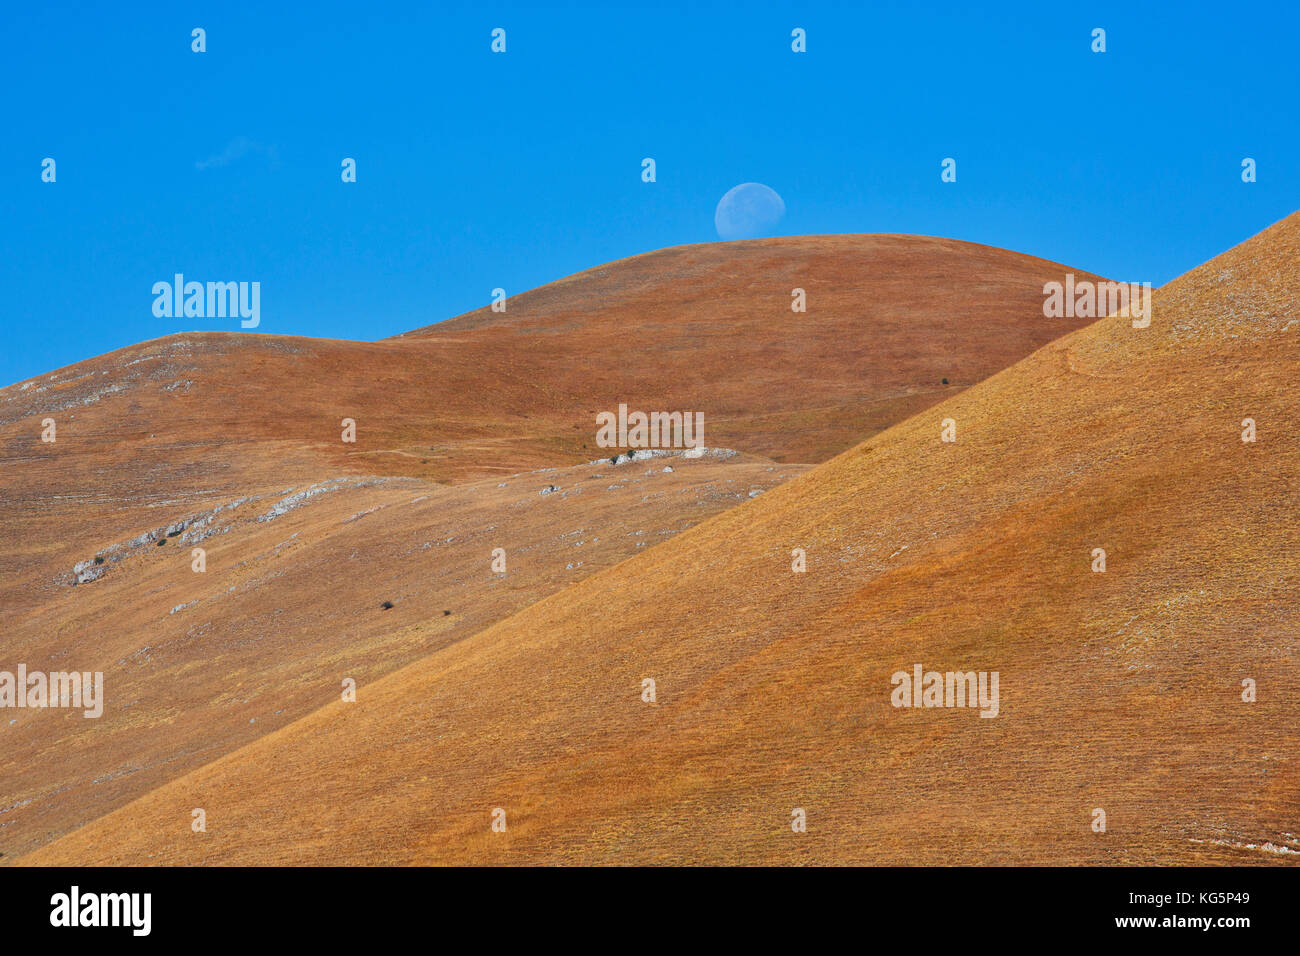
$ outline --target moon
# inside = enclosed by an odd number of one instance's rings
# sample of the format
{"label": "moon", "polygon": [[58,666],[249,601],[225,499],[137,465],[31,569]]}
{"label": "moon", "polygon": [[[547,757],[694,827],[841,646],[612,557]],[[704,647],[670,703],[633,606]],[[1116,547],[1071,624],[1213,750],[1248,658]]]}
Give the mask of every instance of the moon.
{"label": "moon", "polygon": [[780,222],[785,213],[785,205],[779,194],[766,185],[751,182],[738,185],[729,190],[718,203],[715,214],[715,227],[720,238],[727,240],[751,238],[767,234]]}

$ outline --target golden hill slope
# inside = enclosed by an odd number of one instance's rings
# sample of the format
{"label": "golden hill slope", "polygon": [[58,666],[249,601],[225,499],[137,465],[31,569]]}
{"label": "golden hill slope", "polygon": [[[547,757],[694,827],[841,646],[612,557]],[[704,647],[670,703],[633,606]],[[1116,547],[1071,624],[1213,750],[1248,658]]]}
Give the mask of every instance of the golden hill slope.
{"label": "golden hill slope", "polygon": [[[356,704],[333,703],[24,858],[27,863],[695,862],[1058,863],[1300,861],[1296,642],[1300,564],[1294,521],[1300,491],[1300,416],[1287,392],[1300,365],[1300,215],[1293,216],[1159,290],[1150,329],[1114,316],[1048,345],[1006,371],[876,436],[815,470],[365,687]],[[1001,712],[991,720],[970,709],[892,708],[891,673],[925,669],[998,671]],[[192,808],[206,808],[208,833],[189,831]],[[791,549],[807,549],[808,572],[791,573]],[[956,421],[957,443],[939,441],[943,418]],[[792,809],[807,811],[808,832],[791,832]],[[493,808],[506,810],[507,832],[489,831]],[[657,681],[657,703],[640,700],[645,677]],[[1258,441],[1241,441],[1244,418],[1257,422]],[[1093,572],[1093,548],[1107,550],[1106,572]],[[1244,679],[1257,681],[1258,701],[1242,701]],[[1092,830],[1095,809],[1107,813],[1106,832]]]}
{"label": "golden hill slope", "polygon": [[[26,662],[30,670],[80,669],[103,672],[107,698],[101,718],[85,720],[78,711],[2,710],[0,850],[9,857],[47,841],[173,778],[340,697],[344,677],[366,683],[439,647],[454,643],[603,567],[612,565],[807,468],[710,454],[697,460],[670,459],[578,466],[449,487],[416,479],[346,477],[240,498],[203,513],[171,539],[161,526],[141,540],[117,542],[101,550],[107,557],[103,578],[74,586],[64,579],[40,608],[19,617],[5,635],[5,661]],[[192,547],[206,549],[206,572],[192,571]],[[505,550],[505,574],[493,571],[494,549]]]}
{"label": "golden hill slope", "polygon": [[[109,699],[101,720],[30,710],[7,712],[0,725],[0,851],[7,861],[336,698],[343,675],[367,682],[470,634],[804,469],[755,455],[681,463],[672,475],[643,466],[594,467],[594,412],[618,407],[704,412],[706,445],[755,449],[790,460],[826,456],[1015,360],[1078,322],[1043,321],[1041,286],[1065,270],[1042,260],[972,244],[915,237],[802,237],[673,249],[612,264],[511,299],[507,313],[472,315],[411,336],[374,343],[214,333],[168,336],[0,390],[0,669],[103,671]],[[512,570],[504,582],[488,569],[492,547],[506,548]],[[790,286],[807,287],[809,312],[790,313]],[[339,441],[344,416],[357,420],[356,444]],[[207,548],[207,571],[191,571],[193,546]],[[58,422],[55,444],[39,441],[46,416]]]}

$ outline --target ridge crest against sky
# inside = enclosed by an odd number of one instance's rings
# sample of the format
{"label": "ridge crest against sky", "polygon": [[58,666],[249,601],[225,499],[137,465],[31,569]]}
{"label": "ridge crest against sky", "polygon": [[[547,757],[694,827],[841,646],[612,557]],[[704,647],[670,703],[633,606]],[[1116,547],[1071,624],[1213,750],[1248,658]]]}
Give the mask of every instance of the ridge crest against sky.
{"label": "ridge crest against sky", "polygon": [[[123,9],[68,4],[10,5],[0,37],[0,72],[7,104],[0,159],[0,280],[9,297],[0,385],[14,384],[94,355],[178,331],[240,331],[238,315],[156,316],[152,287],[179,274],[202,283],[259,283],[259,332],[371,340],[427,325],[591,267],[656,248],[717,240],[718,201],[739,184],[761,183],[780,197],[781,216],[761,218],[767,234],[899,233],[947,236],[1024,252],[1112,278],[1159,285],[1294,211],[1300,134],[1294,102],[1294,47],[1300,16],[1294,4],[1180,5],[1178,17],[1126,3],[1022,5],[994,12],[901,5],[890,9],[747,7],[743,18],[719,6],[534,9],[464,4],[392,9],[329,2],[287,9],[146,3]],[[493,53],[493,30],[506,30],[506,52]],[[1106,30],[1106,52],[1093,52],[1095,29]],[[1244,160],[1254,160],[1255,182],[1242,181]],[[204,30],[205,50],[192,50],[193,29]],[[803,30],[805,51],[792,50],[792,31]],[[942,179],[944,160],[954,160],[955,182]]]}

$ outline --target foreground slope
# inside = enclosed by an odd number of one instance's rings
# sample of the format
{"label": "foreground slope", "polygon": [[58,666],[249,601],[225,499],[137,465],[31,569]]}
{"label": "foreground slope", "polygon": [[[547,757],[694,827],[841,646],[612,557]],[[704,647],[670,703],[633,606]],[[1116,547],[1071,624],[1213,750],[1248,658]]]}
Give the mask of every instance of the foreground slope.
{"label": "foreground slope", "polygon": [[[208,332],[152,340],[0,391],[0,669],[103,671],[108,699],[101,719],[23,709],[0,720],[0,853],[8,861],[336,698],[345,675],[364,683],[456,641],[804,469],[768,459],[819,459],[1010,363],[1071,326],[1041,319],[1041,285],[1062,275],[1061,265],[968,243],[912,237],[852,236],[784,239],[670,249],[618,262],[511,299],[507,312],[472,315],[403,338],[373,343]],[[594,414],[624,402],[646,410],[700,410],[710,447],[732,442],[742,455],[681,463],[673,474],[642,464],[595,468]],[[506,550],[511,570],[503,579],[489,567],[494,548]],[[807,287],[808,313],[790,312],[790,288]],[[356,443],[340,441],[343,418],[356,420]],[[57,441],[40,441],[47,417],[57,423]],[[192,570],[194,547],[206,549],[206,570]]]}
{"label": "foreground slope", "polygon": [[[1295,708],[1300,560],[1294,521],[1300,494],[1300,413],[1287,395],[1300,359],[1300,215],[1295,215],[1159,290],[1149,329],[1113,316],[1051,344],[1009,369],[783,485],[366,687],[355,704],[334,703],[24,858],[29,863],[725,862],[1026,863],[1293,863],[1300,858],[1300,718]],[[971,709],[891,707],[891,674],[924,669],[1000,672],[1000,713],[990,720]],[[192,808],[206,808],[208,832],[190,832]],[[791,573],[793,548],[807,549],[807,573]],[[791,832],[793,809],[807,811],[807,833]],[[494,808],[506,811],[507,832],[489,831]],[[942,420],[955,421],[957,442],[940,442]],[[656,680],[657,702],[642,702],[643,679]],[[1246,417],[1259,429],[1253,444],[1240,440]],[[1243,681],[1255,681],[1257,700],[1243,701]],[[1106,550],[1105,572],[1094,571],[1095,548]]]}
{"label": "foreground slope", "polygon": [[[78,711],[4,710],[0,756],[0,849],[8,858],[56,837],[171,779],[341,697],[344,679],[364,684],[438,648],[454,643],[599,569],[610,566],[806,469],[713,451],[698,459],[670,458],[584,465],[449,487],[409,478],[345,477],[236,499],[177,523],[100,549],[106,560],[81,572],[104,576],[75,586],[63,582],[36,613],[19,617],[5,636],[5,658],[52,672],[75,660],[104,673],[106,700],[101,717],[85,720]],[[192,547],[206,549],[206,571],[192,571]]]}

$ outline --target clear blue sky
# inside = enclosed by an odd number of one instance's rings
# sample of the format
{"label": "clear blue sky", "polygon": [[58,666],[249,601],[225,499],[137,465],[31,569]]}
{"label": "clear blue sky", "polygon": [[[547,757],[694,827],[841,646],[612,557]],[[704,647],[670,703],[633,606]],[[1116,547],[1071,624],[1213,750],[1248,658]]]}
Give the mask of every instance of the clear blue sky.
{"label": "clear blue sky", "polygon": [[[0,15],[0,74],[5,108],[0,131],[0,287],[4,289],[2,385],[116,348],[183,329],[240,330],[237,320],[154,318],[151,285],[181,270],[189,279],[261,281],[261,333],[376,339],[485,305],[494,286],[514,293],[607,261],[668,245],[715,241],[714,206],[727,189],[749,180],[771,185],[787,204],[778,234],[905,232],[956,237],[1032,253],[1116,278],[1162,283],[1300,207],[1300,110],[1295,102],[1300,19],[1296,4],[1123,3],[839,4],[627,6],[333,3],[7,4]],[[940,160],[958,159],[958,183],[940,183]],[[358,160],[358,183],[340,182],[342,157]],[[507,54],[489,52],[492,28],[507,29]],[[191,53],[191,28],[207,29],[207,53]],[[1258,183],[1241,183],[1240,161],[1257,159]],[[790,52],[792,28],[807,30],[808,53]],[[1092,28],[1107,29],[1107,53],[1090,52]],[[657,183],[640,181],[644,156],[657,159]],[[57,183],[41,183],[41,160],[57,160]]]}

